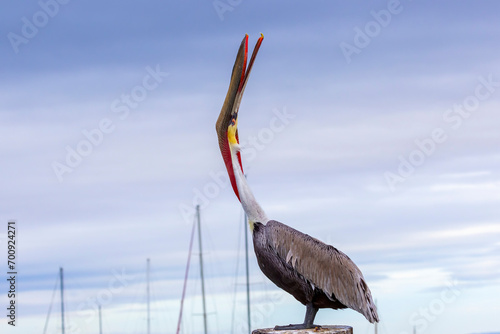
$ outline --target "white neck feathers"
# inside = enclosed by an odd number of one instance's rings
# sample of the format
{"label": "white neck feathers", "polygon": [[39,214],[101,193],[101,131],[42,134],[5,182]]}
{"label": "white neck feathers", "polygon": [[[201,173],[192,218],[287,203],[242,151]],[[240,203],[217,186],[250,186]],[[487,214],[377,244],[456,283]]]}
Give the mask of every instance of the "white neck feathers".
{"label": "white neck feathers", "polygon": [[249,223],[252,230],[253,230],[253,224],[257,222],[264,224],[266,224],[268,221],[266,214],[257,202],[249,186],[243,173],[236,154],[240,149],[239,145],[231,142],[230,146],[231,156],[233,169],[240,200],[243,208],[248,218]]}

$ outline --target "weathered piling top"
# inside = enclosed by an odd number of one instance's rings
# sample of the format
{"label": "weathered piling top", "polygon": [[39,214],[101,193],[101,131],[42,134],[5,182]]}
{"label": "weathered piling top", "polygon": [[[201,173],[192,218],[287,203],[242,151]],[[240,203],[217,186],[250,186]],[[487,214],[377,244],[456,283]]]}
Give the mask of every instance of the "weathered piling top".
{"label": "weathered piling top", "polygon": [[353,334],[353,330],[352,327],[346,326],[322,326],[319,328],[308,329],[294,330],[274,330],[273,328],[261,329],[257,329],[252,332],[252,334]]}

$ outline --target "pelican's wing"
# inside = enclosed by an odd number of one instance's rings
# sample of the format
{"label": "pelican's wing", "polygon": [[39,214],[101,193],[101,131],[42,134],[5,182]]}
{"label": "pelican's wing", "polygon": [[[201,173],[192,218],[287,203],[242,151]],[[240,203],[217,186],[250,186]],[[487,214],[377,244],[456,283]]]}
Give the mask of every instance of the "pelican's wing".
{"label": "pelican's wing", "polygon": [[377,312],[368,287],[360,270],[349,257],[339,250],[316,239],[279,222],[270,220],[266,225],[268,241],[282,259],[291,266],[308,281],[321,290],[331,298],[333,294],[344,305],[361,313],[372,323],[378,320]]}

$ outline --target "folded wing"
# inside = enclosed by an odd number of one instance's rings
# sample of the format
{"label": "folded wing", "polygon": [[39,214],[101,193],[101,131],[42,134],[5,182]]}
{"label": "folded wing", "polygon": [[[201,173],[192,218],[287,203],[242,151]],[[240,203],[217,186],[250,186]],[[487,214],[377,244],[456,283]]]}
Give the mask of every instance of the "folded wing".
{"label": "folded wing", "polygon": [[339,250],[316,239],[279,222],[270,220],[266,225],[268,241],[280,257],[289,264],[308,281],[321,290],[330,298],[335,298],[348,307],[361,313],[372,323],[378,320],[377,312],[368,287],[360,270],[349,257]]}

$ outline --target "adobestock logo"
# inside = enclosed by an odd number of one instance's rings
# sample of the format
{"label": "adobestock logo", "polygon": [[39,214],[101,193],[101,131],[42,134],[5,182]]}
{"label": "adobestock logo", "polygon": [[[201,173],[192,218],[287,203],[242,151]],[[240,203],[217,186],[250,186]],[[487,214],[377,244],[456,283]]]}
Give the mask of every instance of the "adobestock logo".
{"label": "adobestock logo", "polygon": [[[414,141],[416,148],[407,154],[398,156],[399,163],[397,168],[392,171],[385,171],[384,176],[385,180],[390,190],[394,192],[399,184],[403,183],[416,172],[417,168],[423,165],[438,150],[439,146],[448,141],[450,131],[446,131],[445,126],[434,128],[427,137],[420,139],[415,139]],[[500,85],[500,81],[493,80],[493,73],[486,76],[480,76],[477,84],[472,93],[464,98],[461,103],[455,103],[452,108],[447,109],[442,116],[443,122],[455,131],[461,127],[465,120],[472,116],[479,108],[481,103],[489,99],[496,91]]]}
{"label": "adobestock logo", "polygon": [[[259,130],[258,134],[254,136],[250,136],[246,139],[240,141],[241,153],[245,161],[249,162],[254,160],[258,155],[258,153],[264,151],[273,140],[277,134],[285,130],[290,123],[296,116],[287,112],[286,106],[281,109],[273,109],[273,115],[269,122],[269,126]],[[210,180],[201,187],[196,187],[192,190],[194,195],[190,204],[180,203],[178,206],[179,211],[185,223],[190,224],[195,213],[195,208],[198,204],[202,210],[209,205],[210,201],[219,196],[220,192],[229,185],[229,180],[225,168],[224,170],[212,171],[209,172]]]}
{"label": "adobestock logo", "polygon": [[224,14],[227,12],[231,12],[238,6],[242,3],[242,0],[213,0],[212,4],[220,20],[223,21],[224,19]]}
{"label": "adobestock logo", "polygon": [[85,322],[88,323],[92,322],[97,316],[99,306],[104,306],[112,303],[115,296],[121,293],[136,279],[135,275],[126,274],[124,267],[120,270],[122,271],[112,270],[113,277],[109,279],[107,287],[99,290],[94,296],[88,297],[85,301],[80,303],[77,307],[77,315],[85,317]]}
{"label": "adobestock logo", "polygon": [[[111,118],[105,117],[98,122],[97,127],[89,130],[84,128],[81,132],[83,137],[75,146],[65,145],[66,154],[64,159],[54,160],[51,164],[52,169],[59,182],[63,182],[65,175],[72,172],[81,165],[85,158],[91,155],[95,148],[99,147],[103,143],[106,136],[114,132],[116,128],[116,123]],[[129,116],[131,111],[139,107],[140,103],[144,101],[149,95],[149,93],[157,89],[164,80],[169,74],[160,70],[160,65],[156,65],[154,69],[148,65],[144,70],[148,73],[143,76],[141,83],[131,88],[129,93],[122,93],[119,98],[115,99],[111,102],[110,109],[113,114],[117,115],[122,122]]]}
{"label": "adobestock logo", "polygon": [[403,11],[403,6],[399,0],[389,0],[385,9],[377,11],[374,10],[370,11],[370,16],[374,19],[367,21],[361,29],[358,25],[354,27],[354,36],[351,44],[344,41],[339,44],[339,47],[345,59],[349,65],[352,61],[353,54],[359,55],[363,49],[369,46],[373,39],[380,35],[384,28],[388,27],[392,21],[393,17],[399,14]]}
{"label": "adobestock logo", "polygon": [[[266,300],[263,302],[253,303],[251,311],[251,321],[252,327],[257,328],[269,322],[269,321],[276,312],[278,304],[282,303],[283,293],[279,291],[274,291],[270,293],[266,293]],[[234,331],[237,333],[246,334],[252,330],[248,328],[248,320],[242,315],[238,318],[237,325]]]}
{"label": "adobestock logo", "polygon": [[[429,301],[427,305],[421,307],[410,315],[408,322],[410,326],[415,328],[418,333],[423,333],[430,327],[432,323],[438,320],[441,315],[445,313],[448,307],[457,300],[462,293],[462,291],[457,288],[458,282],[455,280],[446,282],[446,287],[441,290],[438,296]],[[406,332],[400,332],[400,334],[410,334]]]}
{"label": "adobestock logo", "polygon": [[59,13],[61,5],[65,5],[69,3],[70,0],[49,0],[38,2],[40,9],[33,14],[30,19],[24,15],[21,19],[22,25],[19,33],[9,32],[7,36],[13,50],[16,54],[20,51],[19,47],[24,44],[28,44],[31,39],[35,38],[38,34],[40,29],[44,28],[49,22],[53,18]]}

